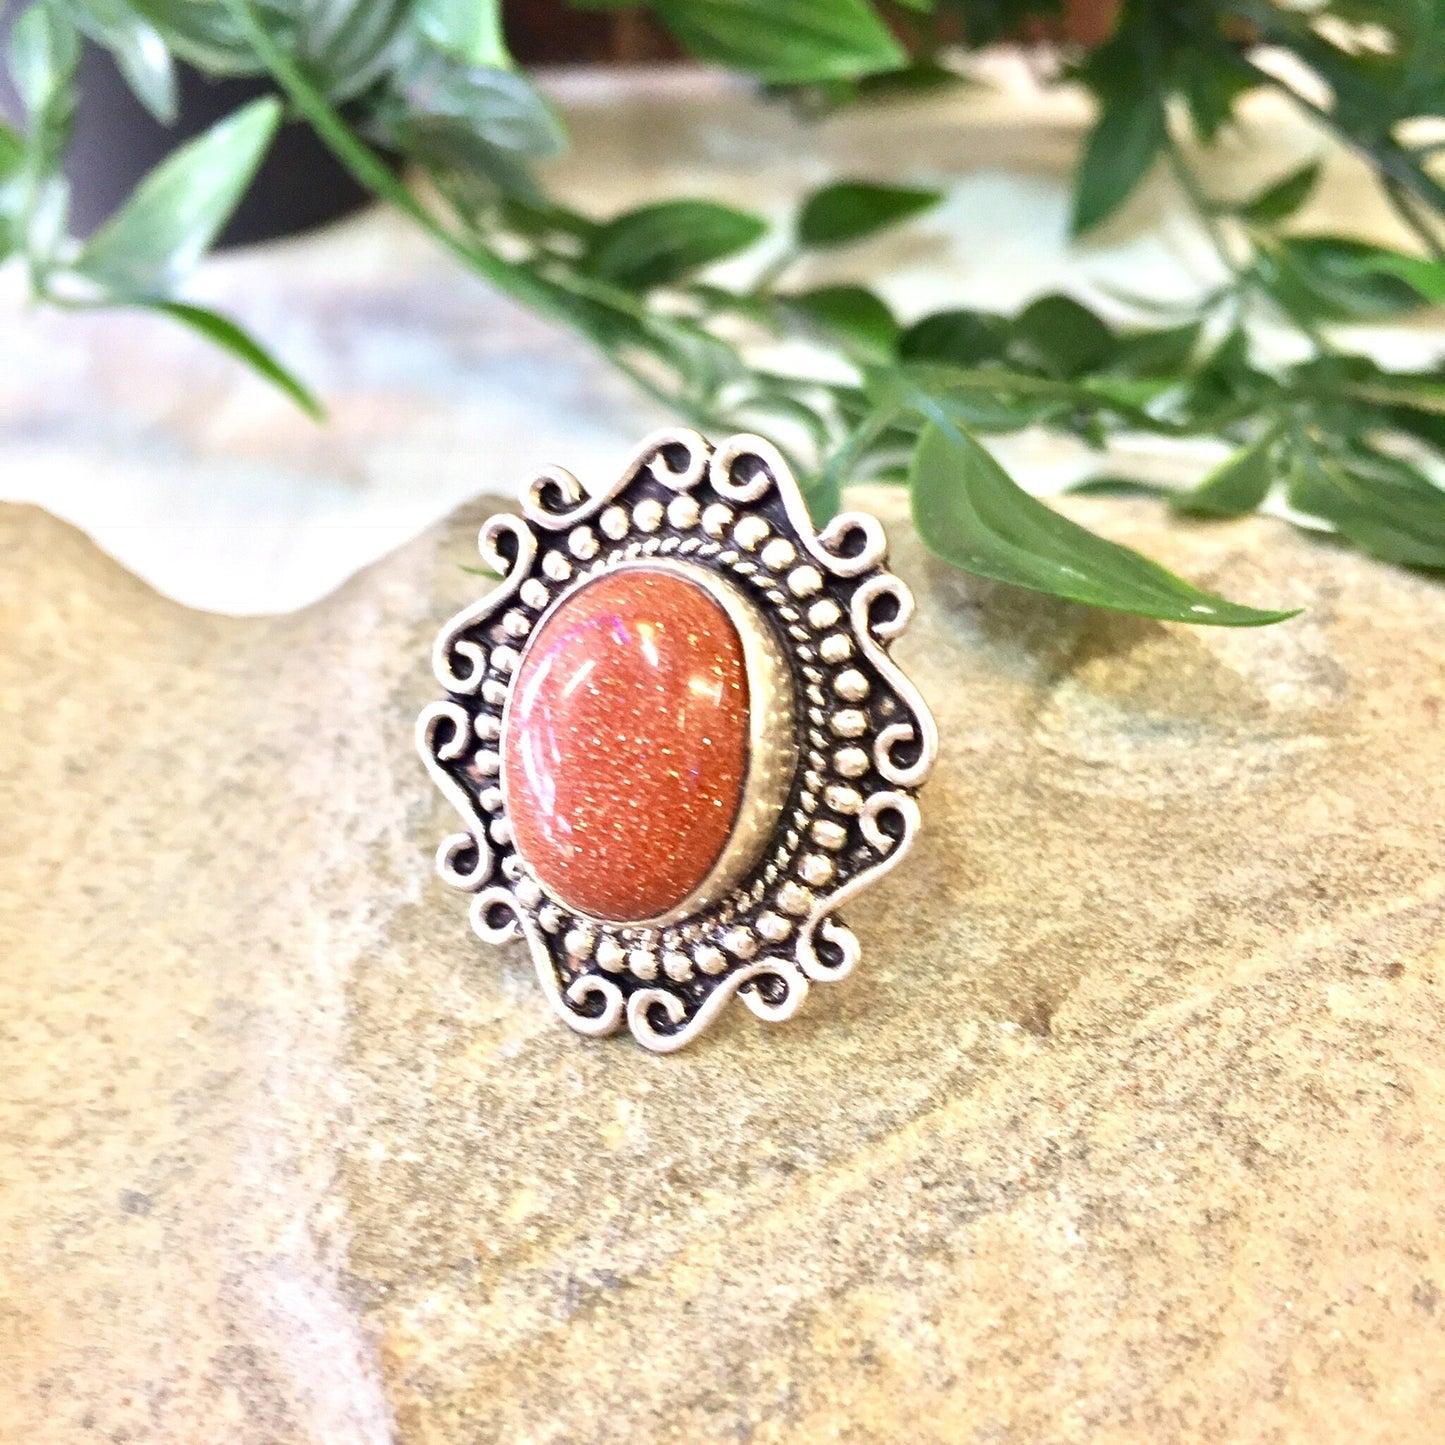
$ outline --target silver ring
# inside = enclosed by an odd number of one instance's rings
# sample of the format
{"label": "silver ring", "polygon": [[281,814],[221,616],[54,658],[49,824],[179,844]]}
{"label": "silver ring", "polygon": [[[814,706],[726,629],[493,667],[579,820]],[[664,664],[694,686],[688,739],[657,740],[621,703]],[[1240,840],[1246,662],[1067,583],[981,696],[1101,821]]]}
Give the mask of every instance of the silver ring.
{"label": "silver ring", "polygon": [[433,671],[448,696],[422,711],[415,736],[423,763],[464,824],[437,851],[440,878],[471,895],[471,926],[484,942],[527,941],[541,987],[558,1017],[579,1033],[602,1036],[625,1025],[644,1048],[669,1053],[696,1039],[735,994],[765,1022],[791,1018],[813,984],[837,981],[853,970],[860,948],[836,910],[903,859],[920,826],[916,795],[936,757],[937,731],[925,703],[888,654],[913,612],[909,589],[886,569],[886,538],[874,517],[845,512],[815,533],[797,483],[776,447],[758,436],[736,435],[714,450],[699,433],[678,428],[648,436],[614,484],[590,496],[566,470],[547,468],[524,493],[521,517],[501,513],[482,526],[478,549],[498,583],[444,625],[433,650]]}

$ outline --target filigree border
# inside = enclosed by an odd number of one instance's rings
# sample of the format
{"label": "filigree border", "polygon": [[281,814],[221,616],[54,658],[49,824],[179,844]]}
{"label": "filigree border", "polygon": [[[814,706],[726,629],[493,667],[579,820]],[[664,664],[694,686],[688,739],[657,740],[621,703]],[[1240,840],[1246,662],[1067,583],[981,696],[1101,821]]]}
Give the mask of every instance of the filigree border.
{"label": "filigree border", "polygon": [[[471,926],[488,943],[525,939],[543,990],[556,1014],[578,1033],[603,1036],[626,1024],[635,1039],[653,1052],[675,1052],[705,1030],[734,994],[766,1022],[791,1018],[813,984],[843,979],[859,959],[859,944],[836,910],[901,860],[920,827],[915,793],[933,764],[938,737],[928,708],[886,650],[908,623],[914,603],[905,584],[885,570],[886,540],[875,518],[844,512],[815,534],[801,492],[779,450],[760,437],[739,434],[714,449],[697,432],[676,428],[649,436],[611,486],[591,495],[562,468],[547,468],[524,490],[521,514],[488,518],[479,535],[479,554],[500,579],[490,591],[444,624],[433,650],[433,671],[448,697],[423,709],[416,729],[417,752],[464,825],[437,850],[437,869],[445,883],[472,894]],[[650,558],[671,558],[723,574],[752,598],[773,628],[793,668],[800,765],[772,842],[749,874],[727,898],[667,926],[612,925],[572,913],[550,896],[514,848],[500,776],[501,719],[525,642],[557,600],[594,574]]]}

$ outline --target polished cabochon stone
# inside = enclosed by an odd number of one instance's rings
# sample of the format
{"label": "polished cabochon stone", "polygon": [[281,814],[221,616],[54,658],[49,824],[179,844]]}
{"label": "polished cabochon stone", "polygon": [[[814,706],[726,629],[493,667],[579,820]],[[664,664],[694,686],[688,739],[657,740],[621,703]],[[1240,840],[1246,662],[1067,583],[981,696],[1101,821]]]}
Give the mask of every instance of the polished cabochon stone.
{"label": "polished cabochon stone", "polygon": [[742,641],[723,607],[695,583],[664,571],[642,567],[597,577],[563,599],[528,644],[515,680],[502,740],[504,792],[518,849],[550,894],[571,908],[607,921],[632,922],[663,915],[697,889],[719,857],[737,821],[748,765],[749,688]]}

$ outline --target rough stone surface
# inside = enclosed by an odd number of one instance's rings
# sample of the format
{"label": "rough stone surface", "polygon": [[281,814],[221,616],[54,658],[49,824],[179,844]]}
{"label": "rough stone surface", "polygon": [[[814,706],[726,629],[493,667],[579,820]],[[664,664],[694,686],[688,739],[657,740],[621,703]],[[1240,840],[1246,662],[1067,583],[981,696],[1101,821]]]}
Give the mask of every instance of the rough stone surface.
{"label": "rough stone surface", "polygon": [[726,845],[739,811],[748,764],[749,694],[743,646],[737,628],[719,603],[691,581],[655,568],[630,569],[594,579],[560,604],[528,646],[517,674],[502,742],[504,792],[519,851],[555,898],[594,917],[626,922],[656,918],[681,903],[701,885]]}
{"label": "rough stone surface", "polygon": [[622,1039],[589,1044],[552,1022],[520,952],[488,953],[467,936],[464,902],[431,879],[429,853],[450,822],[410,751],[413,716],[434,691],[425,656],[437,623],[468,597],[474,507],[292,618],[241,622],[193,614],[155,596],[61,523],[25,508],[0,511],[0,836],[0,1435],[17,1441],[236,1442],[941,1442],[1436,1441],[1445,1415],[1444,769],[1445,589],[1260,521],[1181,525],[1142,502],[1077,502],[1076,512],[1246,601],[1307,606],[1301,619],[1260,633],[1194,630],[1107,616],[970,580],[925,561],[890,492],[877,491],[920,614],[898,651],[936,709],[944,738],[916,856],[852,910],[864,962],[777,1029],[737,1009],[689,1053],[656,1059]]}

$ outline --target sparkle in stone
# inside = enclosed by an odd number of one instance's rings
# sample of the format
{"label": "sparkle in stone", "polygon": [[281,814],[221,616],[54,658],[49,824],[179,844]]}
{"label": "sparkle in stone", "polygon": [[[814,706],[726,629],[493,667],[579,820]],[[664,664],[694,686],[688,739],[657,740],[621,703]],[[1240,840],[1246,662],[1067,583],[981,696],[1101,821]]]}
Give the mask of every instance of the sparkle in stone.
{"label": "sparkle in stone", "polygon": [[663,915],[697,889],[721,854],[737,819],[747,767],[748,689],[742,641],[723,608],[695,584],[662,569],[634,568],[600,576],[573,593],[537,630],[517,672],[503,740],[503,786],[518,849],[551,895],[576,911],[615,922],[635,922]]}

